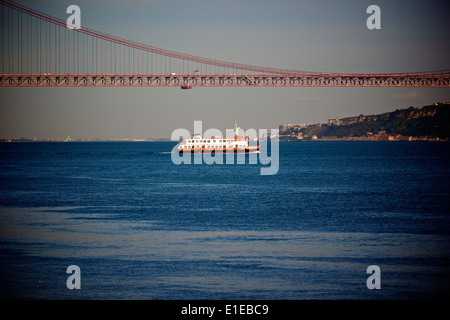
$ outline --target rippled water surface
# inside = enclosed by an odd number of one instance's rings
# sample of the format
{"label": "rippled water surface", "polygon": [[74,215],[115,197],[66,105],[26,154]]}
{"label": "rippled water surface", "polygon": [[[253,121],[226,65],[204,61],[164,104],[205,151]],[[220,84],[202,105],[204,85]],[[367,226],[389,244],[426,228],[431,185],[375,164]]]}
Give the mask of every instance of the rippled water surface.
{"label": "rippled water surface", "polygon": [[[0,143],[0,283],[2,296],[31,299],[379,299],[425,299],[448,298],[450,262],[449,244],[450,208],[449,200],[450,148],[448,143],[408,142],[336,142],[280,143],[279,172],[272,176],[260,175],[260,164],[228,165],[174,165],[170,152],[175,144],[169,142],[75,143]],[[68,290],[66,267],[74,264],[81,268],[81,290]],[[381,271],[381,290],[368,290],[366,268],[377,264]]]}

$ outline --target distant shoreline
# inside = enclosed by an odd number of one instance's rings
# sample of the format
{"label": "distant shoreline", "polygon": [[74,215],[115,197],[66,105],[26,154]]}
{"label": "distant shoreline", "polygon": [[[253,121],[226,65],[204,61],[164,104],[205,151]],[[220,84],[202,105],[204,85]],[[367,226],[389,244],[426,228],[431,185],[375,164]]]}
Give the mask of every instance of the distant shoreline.
{"label": "distant shoreline", "polygon": [[[110,139],[102,140],[91,140],[87,139],[73,140],[68,141],[55,139],[47,140],[19,139],[0,139],[0,143],[44,143],[42,142],[51,143],[97,143],[101,142],[103,143],[108,142],[112,143],[123,142],[170,142],[177,143],[168,139],[152,139],[144,140],[138,139],[134,140],[132,139],[114,140]],[[346,138],[339,138],[333,139],[323,138],[311,140],[280,140],[279,143],[303,143],[330,142],[413,142],[422,141],[429,142],[447,142],[450,140],[444,139],[417,138],[410,140],[371,140],[358,137],[348,137]]]}
{"label": "distant shoreline", "polygon": [[282,141],[319,141],[445,141],[450,139],[450,102],[436,102],[436,103],[417,108],[411,106],[405,109],[397,109],[394,111],[376,115],[362,115],[343,118],[328,119],[327,123],[321,123],[310,125],[299,123],[283,124],[279,126],[279,139]]}
{"label": "distant shoreline", "polygon": [[0,142],[10,143],[11,142],[67,142],[171,142],[171,140],[163,138],[157,139],[39,139],[19,138],[0,138]]}
{"label": "distant shoreline", "polygon": [[416,137],[402,138],[398,138],[391,136],[387,138],[380,138],[380,139],[369,137],[348,137],[334,138],[324,137],[315,139],[291,140],[280,140],[280,142],[340,142],[345,141],[372,142],[396,142],[403,141],[410,142],[419,141],[442,142],[446,142],[450,140],[446,139],[440,139],[437,137]]}

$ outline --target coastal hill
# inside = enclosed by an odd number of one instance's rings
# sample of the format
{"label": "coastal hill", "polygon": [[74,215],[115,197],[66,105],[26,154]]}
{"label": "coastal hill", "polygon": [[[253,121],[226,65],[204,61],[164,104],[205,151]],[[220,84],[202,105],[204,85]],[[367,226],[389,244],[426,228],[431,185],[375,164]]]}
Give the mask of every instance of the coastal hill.
{"label": "coastal hill", "polygon": [[450,102],[444,103],[436,103],[418,108],[412,107],[405,109],[398,109],[392,112],[375,115],[362,115],[344,118],[329,119],[326,124],[317,124],[313,125],[299,124],[283,124],[279,126],[279,135],[280,141],[337,140],[431,140],[446,140],[450,138]]}

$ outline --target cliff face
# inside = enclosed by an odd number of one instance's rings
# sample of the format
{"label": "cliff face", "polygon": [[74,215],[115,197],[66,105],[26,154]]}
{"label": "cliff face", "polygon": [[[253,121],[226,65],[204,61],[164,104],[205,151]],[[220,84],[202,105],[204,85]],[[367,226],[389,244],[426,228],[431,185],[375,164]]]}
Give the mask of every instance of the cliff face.
{"label": "cliff face", "polygon": [[432,117],[436,115],[437,111],[439,105],[431,105],[429,106],[425,106],[421,108],[415,108],[411,106],[407,109],[395,110],[397,111],[375,115],[362,115],[355,117],[350,117],[341,119],[341,125],[348,125],[354,123],[368,122],[387,121],[396,119],[409,120],[422,117]]}
{"label": "cliff face", "polygon": [[280,132],[280,140],[299,140],[303,139],[335,137],[337,138],[352,137],[372,137],[379,134],[391,136],[428,137],[435,137],[441,139],[446,139],[450,138],[450,103],[438,103],[418,108],[411,107],[377,115],[362,115],[338,119],[330,119],[327,124],[312,125],[303,127],[297,127],[293,125],[290,129]]}

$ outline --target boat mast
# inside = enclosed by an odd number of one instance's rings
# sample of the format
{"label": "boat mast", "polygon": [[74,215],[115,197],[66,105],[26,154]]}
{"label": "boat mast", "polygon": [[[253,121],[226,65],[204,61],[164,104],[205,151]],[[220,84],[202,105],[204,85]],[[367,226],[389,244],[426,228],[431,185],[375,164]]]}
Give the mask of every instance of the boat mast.
{"label": "boat mast", "polygon": [[237,126],[237,122],[235,120],[235,125],[234,128],[236,137],[238,134],[239,136],[239,129],[241,129]]}

